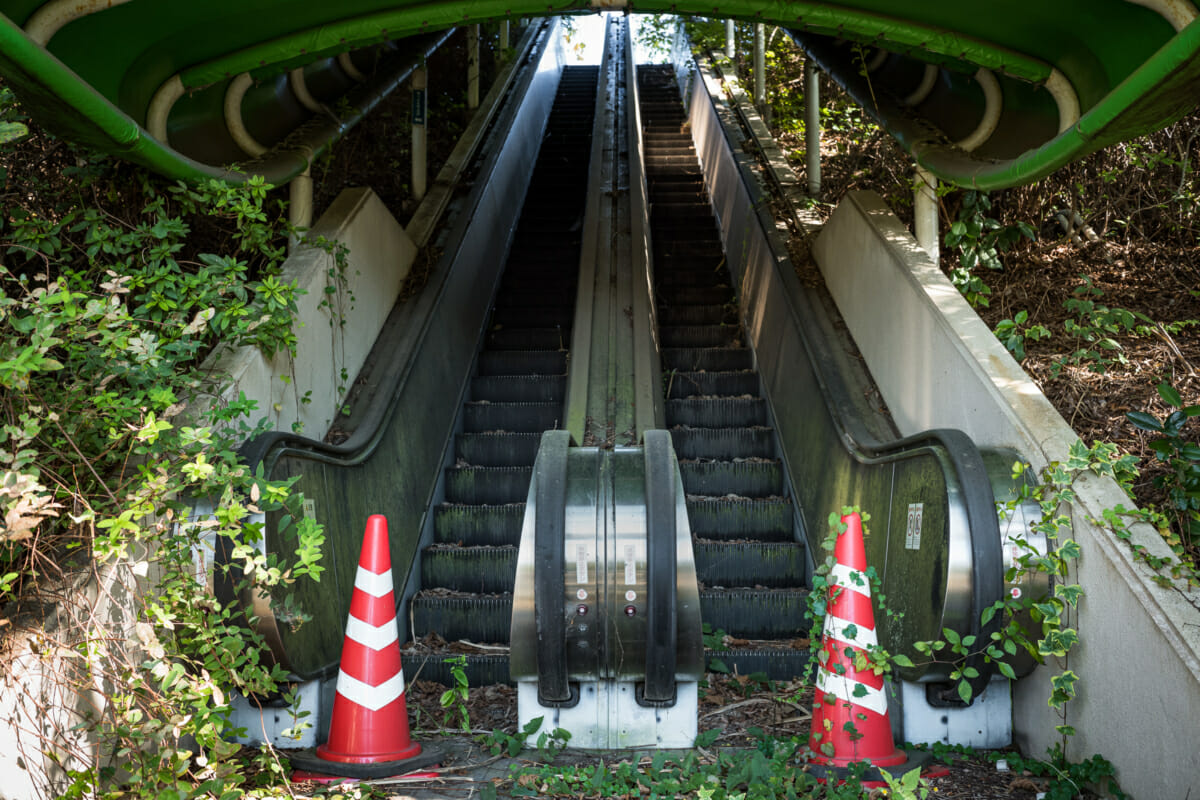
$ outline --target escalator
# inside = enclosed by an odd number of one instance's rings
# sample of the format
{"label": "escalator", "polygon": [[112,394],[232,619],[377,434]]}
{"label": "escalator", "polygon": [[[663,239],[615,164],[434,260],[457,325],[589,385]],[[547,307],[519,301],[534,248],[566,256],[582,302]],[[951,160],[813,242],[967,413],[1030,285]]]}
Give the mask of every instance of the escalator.
{"label": "escalator", "polygon": [[434,543],[421,552],[421,589],[411,600],[412,635],[428,646],[409,649],[404,658],[426,678],[446,681],[444,642],[464,642],[481,646],[467,656],[472,684],[508,681],[508,659],[490,646],[508,642],[516,555],[532,468],[543,431],[562,427],[566,377],[574,314],[590,149],[599,67],[568,66],[564,70],[485,334],[454,446],[455,463],[445,471],[444,502],[435,507]]}
{"label": "escalator", "polygon": [[800,674],[807,657],[805,619],[806,585],[804,541],[795,529],[793,505],[753,354],[742,331],[732,280],[685,115],[672,66],[642,66],[637,71],[650,204],[650,224],[665,393],[665,416],[680,463],[701,591],[702,619],[712,632],[723,631],[738,642],[733,649],[710,655],[741,674],[764,672],[772,678],[788,679]]}
{"label": "escalator", "polygon": [[[539,67],[525,77],[523,109],[543,86],[545,97],[536,139],[505,133],[496,150],[527,150],[523,164],[478,180],[434,285],[414,300],[412,332],[376,343],[394,359],[392,388],[378,392],[376,420],[336,447],[281,434],[252,444],[246,452],[272,479],[294,477],[326,528],[327,581],[255,606],[279,662],[299,679],[326,679],[335,672],[362,520],[377,512],[389,518],[407,676],[452,683],[447,657],[462,655],[471,686],[515,680],[539,705],[581,720],[577,698],[610,694],[656,725],[660,743],[677,696],[695,698],[696,677],[717,658],[731,671],[791,680],[808,664],[807,582],[830,510],[854,503],[872,511],[883,532],[866,543],[885,590],[905,611],[879,626],[884,646],[935,637],[945,627],[983,637],[979,614],[1003,590],[994,502],[979,452],[956,431],[933,431],[901,440],[863,399],[868,394],[820,297],[787,284],[792,269],[750,263],[746,253],[771,249],[732,240],[731,219],[745,232],[765,228],[761,201],[730,200],[747,185],[734,171],[714,183],[713,163],[729,154],[725,134],[691,129],[698,115],[686,116],[672,67],[632,66],[632,53],[613,44],[600,67]],[[700,622],[725,635],[726,648],[701,653]],[[908,681],[945,682],[944,670],[922,666],[901,676]],[[282,528],[268,520],[264,549],[287,552]],[[288,602],[314,615],[306,625],[288,625]],[[614,689],[588,685],[589,663]]]}

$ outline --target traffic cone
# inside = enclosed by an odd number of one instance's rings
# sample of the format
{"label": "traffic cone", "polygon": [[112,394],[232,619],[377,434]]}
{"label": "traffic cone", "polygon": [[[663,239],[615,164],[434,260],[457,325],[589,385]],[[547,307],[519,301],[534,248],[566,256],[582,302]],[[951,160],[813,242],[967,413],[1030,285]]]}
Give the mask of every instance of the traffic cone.
{"label": "traffic cone", "polygon": [[883,676],[855,668],[855,656],[876,645],[877,640],[860,515],[856,512],[840,518],[846,529],[838,538],[835,547],[835,564],[829,576],[828,599],[824,624],[821,663],[817,677],[809,746],[813,754],[808,762],[818,766],[813,772],[838,781],[845,777],[849,764],[868,761],[871,768],[863,776],[863,786],[886,786],[877,768],[886,766],[893,775],[901,775],[929,760],[926,753],[909,753],[894,746]]}
{"label": "traffic cone", "polygon": [[316,748],[289,755],[293,766],[304,772],[293,774],[298,779],[321,776],[364,778],[394,777],[439,762],[442,754],[410,740],[386,520],[381,514],[368,519],[351,601],[333,707],[328,741]]}

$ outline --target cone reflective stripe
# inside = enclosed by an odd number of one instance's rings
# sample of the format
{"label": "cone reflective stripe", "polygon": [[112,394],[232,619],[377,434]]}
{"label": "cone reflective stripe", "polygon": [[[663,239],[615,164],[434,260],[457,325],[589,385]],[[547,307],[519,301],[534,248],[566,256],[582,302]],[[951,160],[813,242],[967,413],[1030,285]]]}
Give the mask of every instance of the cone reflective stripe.
{"label": "cone reflective stripe", "polygon": [[441,754],[427,750],[410,740],[386,520],[377,514],[368,519],[348,617],[327,742],[312,751],[291,755],[293,765],[311,773],[356,777],[384,777],[408,772],[436,762]]}
{"label": "cone reflective stripe", "polygon": [[827,609],[823,632],[822,663],[817,676],[810,745],[815,763],[844,767],[854,762],[867,761],[878,768],[906,763],[910,756],[894,746],[882,676],[869,669],[856,670],[855,659],[878,644],[865,556],[861,518],[854,513],[841,518],[847,529],[838,537],[835,549],[836,566],[830,572]]}

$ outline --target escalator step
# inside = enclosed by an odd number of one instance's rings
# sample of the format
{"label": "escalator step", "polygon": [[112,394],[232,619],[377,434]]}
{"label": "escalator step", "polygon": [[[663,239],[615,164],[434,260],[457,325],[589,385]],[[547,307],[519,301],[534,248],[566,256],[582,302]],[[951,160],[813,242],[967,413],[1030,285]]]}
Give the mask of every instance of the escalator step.
{"label": "escalator step", "polygon": [[769,428],[672,428],[670,432],[674,449],[680,459],[732,460],[738,458],[772,458],[774,454],[774,430]]}
{"label": "escalator step", "polygon": [[735,324],[737,320],[736,312],[732,307],[719,304],[697,305],[671,304],[659,306],[659,321],[662,326],[681,326]]}
{"label": "escalator step", "polygon": [[435,632],[447,641],[465,639],[478,643],[508,642],[511,623],[512,605],[512,595],[487,595],[459,596],[428,592],[421,592],[413,597],[410,605],[414,637],[419,638]]}
{"label": "escalator step", "polygon": [[713,589],[703,588],[700,593],[701,619],[715,630],[720,629],[734,636],[752,639],[773,639],[802,637],[807,635],[810,626],[806,617],[808,590],[798,589]]}
{"label": "escalator step", "polygon": [[572,308],[575,302],[576,286],[574,281],[548,276],[539,280],[536,291],[530,291],[528,286],[515,285],[508,280],[498,293],[495,304],[500,307],[531,306],[561,307]]}
{"label": "escalator step", "polygon": [[659,308],[668,308],[674,306],[705,305],[712,304],[721,305],[731,302],[731,289],[725,285],[720,286],[698,287],[683,287],[673,290],[669,298],[658,298]]}
{"label": "escalator step", "polygon": [[769,424],[766,401],[761,398],[722,397],[718,398],[689,398],[668,400],[665,404],[666,421],[669,426],[686,426],[704,428],[765,426]]}
{"label": "escalator step", "polygon": [[711,288],[720,286],[728,287],[727,279],[724,269],[724,258],[715,256],[699,257],[675,257],[656,255],[656,280],[660,292],[666,291],[670,293],[679,288]]}
{"label": "escalator step", "polygon": [[719,661],[722,671],[745,676],[760,674],[773,681],[790,681],[805,675],[811,658],[811,653],[807,648],[808,639],[798,638],[791,641],[801,645],[801,649],[776,647],[753,649],[705,650],[705,659],[710,672],[714,660]]}
{"label": "escalator step", "polygon": [[532,349],[537,350],[551,350],[566,349],[570,343],[571,333],[570,328],[518,328],[514,327],[488,331],[486,335],[486,345],[489,349],[508,350]]}
{"label": "escalator step", "polygon": [[783,496],[783,479],[781,465],[777,462],[687,462],[679,464],[686,494],[710,497],[725,497],[732,494],[738,497],[760,497]]}
{"label": "escalator step", "polygon": [[754,369],[753,352],[747,348],[669,348],[664,348],[662,357],[664,370],[677,370],[689,372],[708,371],[718,371],[722,372],[748,370]]}
{"label": "escalator step", "polygon": [[712,348],[732,346],[741,339],[741,329],[739,325],[715,325],[691,326],[677,325],[660,328],[660,337],[664,347],[675,348],[683,347],[694,348]]}
{"label": "escalator step", "polygon": [[738,458],[771,458],[775,451],[775,433],[773,428],[680,428],[671,428],[671,442],[679,458],[701,458],[719,461],[731,461]]}
{"label": "escalator step", "polygon": [[464,429],[469,432],[506,431],[521,432],[539,432],[556,428],[562,417],[562,402],[513,403],[509,402],[468,402],[464,407]]}
{"label": "escalator step", "polygon": [[657,236],[654,246],[656,258],[661,255],[692,258],[697,257],[714,256],[714,248],[720,248],[720,242],[715,232],[699,231],[693,239],[680,238],[673,240],[660,241]]}
{"label": "escalator step", "polygon": [[469,505],[443,504],[435,510],[435,540],[440,543],[471,546],[490,545],[518,545],[525,512],[524,502],[501,505]]}
{"label": "escalator step", "polygon": [[492,321],[493,326],[540,328],[567,327],[571,325],[574,313],[573,306],[561,307],[539,306],[504,306],[496,305],[493,310]]}
{"label": "escalator step", "polygon": [[422,550],[421,569],[422,586],[435,586],[455,591],[487,594],[511,592],[515,581],[517,550],[516,546],[481,546],[461,547],[445,545],[436,545]]}
{"label": "escalator step", "polygon": [[445,494],[447,502],[490,505],[523,502],[527,499],[532,467],[452,467],[446,469]]}
{"label": "escalator step", "polygon": [[477,374],[483,376],[506,375],[560,375],[566,372],[566,352],[558,350],[543,351],[527,350],[506,351],[486,350],[480,353],[478,363]]}
{"label": "escalator step", "polygon": [[782,499],[707,499],[686,501],[691,532],[697,537],[709,539],[755,539],[767,541],[791,541],[793,536],[793,508],[789,500]]}
{"label": "escalator step", "polygon": [[668,387],[667,391],[668,399],[680,399],[705,396],[740,397],[745,395],[756,396],[759,392],[759,381],[758,374],[751,370],[746,370],[719,372],[672,371],[667,374]]}
{"label": "escalator step", "polygon": [[494,467],[533,465],[542,436],[541,432],[485,432],[483,433],[465,433],[456,437],[456,458],[468,465]]}
{"label": "escalator step", "polygon": [[800,544],[792,542],[718,542],[701,540],[695,543],[695,560],[698,579],[710,587],[733,587],[762,586],[770,588],[794,587],[805,581],[805,566],[804,549]]}
{"label": "escalator step", "polygon": [[471,382],[471,396],[474,401],[485,400],[493,402],[542,402],[561,401],[565,393],[566,375],[486,375],[474,377]]}
{"label": "escalator step", "polygon": [[[448,686],[456,685],[447,659],[461,655],[456,652],[432,652],[410,649],[401,651],[406,684],[418,679]],[[496,684],[511,684],[508,654],[465,654],[466,662],[464,670],[470,687],[487,687]],[[472,721],[478,723],[477,712],[472,712]],[[494,727],[499,729],[503,721],[498,719]],[[496,708],[504,708],[503,704],[498,704]]]}

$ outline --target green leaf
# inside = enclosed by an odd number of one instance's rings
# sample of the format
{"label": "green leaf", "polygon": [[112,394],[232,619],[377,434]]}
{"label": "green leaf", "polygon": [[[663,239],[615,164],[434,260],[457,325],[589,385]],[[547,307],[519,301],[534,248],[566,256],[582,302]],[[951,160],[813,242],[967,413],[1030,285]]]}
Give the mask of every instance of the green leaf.
{"label": "green leaf", "polygon": [[959,696],[963,703],[970,704],[972,697],[972,690],[970,684],[964,680],[958,683],[957,690]]}
{"label": "green leaf", "polygon": [[0,122],[0,145],[15,142],[29,134],[29,129],[25,124],[18,122]]}
{"label": "green leaf", "polygon": [[1169,384],[1164,382],[1159,384],[1156,388],[1161,398],[1169,405],[1177,408],[1182,406],[1182,399],[1180,394],[1174,387]]}

